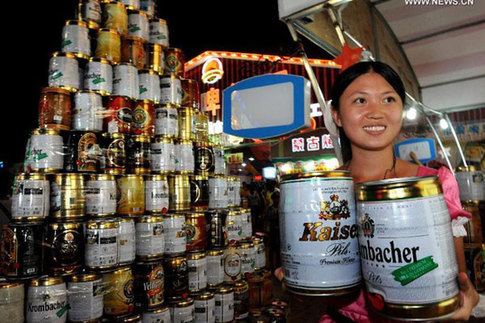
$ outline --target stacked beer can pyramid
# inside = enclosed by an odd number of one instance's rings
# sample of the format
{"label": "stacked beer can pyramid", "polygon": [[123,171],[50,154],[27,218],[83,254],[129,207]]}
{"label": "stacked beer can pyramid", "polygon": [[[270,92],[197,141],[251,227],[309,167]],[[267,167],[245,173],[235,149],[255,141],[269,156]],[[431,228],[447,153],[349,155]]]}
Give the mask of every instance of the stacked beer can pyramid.
{"label": "stacked beer can pyramid", "polygon": [[269,272],[265,270],[265,251],[262,239],[252,237],[250,210],[240,208],[240,183],[238,177],[226,177],[223,147],[209,143],[207,116],[199,110],[199,90],[197,81],[183,79],[184,57],[180,49],[169,47],[167,25],[163,19],[157,18],[154,1],[99,2],[80,1],[78,19],[67,21],[63,28],[61,50],[53,54],[49,64],[48,86],[41,91],[39,107],[39,127],[33,131],[26,148],[25,170],[16,177],[13,192],[12,221],[2,227],[0,266],[0,311],[7,322],[27,322],[103,321],[118,322],[227,322],[248,317],[248,306],[256,311],[268,303]]}

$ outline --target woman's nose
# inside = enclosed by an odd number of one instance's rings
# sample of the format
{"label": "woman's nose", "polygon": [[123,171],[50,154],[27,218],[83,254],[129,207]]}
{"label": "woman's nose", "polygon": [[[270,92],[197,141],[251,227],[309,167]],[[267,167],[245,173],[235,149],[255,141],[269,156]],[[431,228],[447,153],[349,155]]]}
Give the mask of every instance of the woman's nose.
{"label": "woman's nose", "polygon": [[367,112],[367,117],[373,119],[379,119],[383,117],[383,107],[381,103],[377,101],[373,100],[372,100],[370,101],[369,102]]}

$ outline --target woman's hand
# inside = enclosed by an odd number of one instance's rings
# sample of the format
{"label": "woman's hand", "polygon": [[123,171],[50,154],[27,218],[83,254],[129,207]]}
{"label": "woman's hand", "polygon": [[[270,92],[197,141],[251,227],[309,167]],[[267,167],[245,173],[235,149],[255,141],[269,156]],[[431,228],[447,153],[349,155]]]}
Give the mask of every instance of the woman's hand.
{"label": "woman's hand", "polygon": [[460,291],[460,307],[458,311],[449,319],[455,321],[468,321],[472,310],[477,304],[479,300],[479,296],[473,285],[465,272],[460,272],[458,276],[459,285]]}

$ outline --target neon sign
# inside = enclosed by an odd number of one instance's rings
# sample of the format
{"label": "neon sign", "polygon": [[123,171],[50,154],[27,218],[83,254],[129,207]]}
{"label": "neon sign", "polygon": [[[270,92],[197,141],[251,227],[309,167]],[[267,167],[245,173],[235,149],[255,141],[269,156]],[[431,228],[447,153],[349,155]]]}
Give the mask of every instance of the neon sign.
{"label": "neon sign", "polygon": [[222,62],[217,58],[209,58],[204,64],[202,68],[202,76],[201,78],[203,83],[208,84],[213,84],[220,80],[224,74]]}

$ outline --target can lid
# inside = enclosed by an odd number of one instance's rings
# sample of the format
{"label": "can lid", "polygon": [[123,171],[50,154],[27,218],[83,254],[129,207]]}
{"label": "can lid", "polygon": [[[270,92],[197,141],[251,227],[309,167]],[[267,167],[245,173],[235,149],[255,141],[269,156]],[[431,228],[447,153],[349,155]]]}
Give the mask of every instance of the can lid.
{"label": "can lid", "polygon": [[[115,69],[120,66],[127,66],[135,68],[137,67],[132,63],[126,62],[122,62],[117,64],[114,67]],[[120,95],[112,95],[110,96],[114,96],[118,97]],[[138,70],[137,71],[138,73]]]}
{"label": "can lid", "polygon": [[147,309],[146,312],[151,313],[152,313],[156,314],[165,312],[169,310],[168,306],[162,306],[162,307],[154,309]]}
{"label": "can lid", "polygon": [[88,24],[85,22],[81,20],[67,20],[65,24],[66,26],[71,25],[76,25],[81,26],[87,28]]}
{"label": "can lid", "polygon": [[216,292],[216,293],[221,294],[228,294],[233,292],[235,290],[232,287],[228,286],[222,286],[224,287],[220,287]]}
{"label": "can lid", "polygon": [[41,92],[44,93],[56,93],[69,95],[70,93],[70,91],[61,88],[53,87],[44,87]]}
{"label": "can lid", "polygon": [[68,281],[71,282],[86,282],[93,281],[101,279],[101,276],[98,274],[92,273],[89,273],[85,274],[75,275],[68,277]]}
{"label": "can lid", "polygon": [[238,288],[244,287],[248,286],[248,283],[245,281],[242,280],[234,282],[234,286]]}
{"label": "can lid", "polygon": [[135,142],[150,142],[151,140],[151,136],[145,135],[134,135],[136,136],[132,136],[132,137]]}
{"label": "can lid", "polygon": [[106,65],[111,65],[109,61],[107,59],[99,57],[92,57],[89,59],[89,63],[95,62],[99,63],[108,64]]}
{"label": "can lid", "polygon": [[31,179],[38,180],[47,180],[47,175],[40,173],[19,173],[16,178],[16,180],[27,180]]}
{"label": "can lid", "polygon": [[194,296],[196,300],[206,300],[213,299],[214,297],[214,293],[206,291],[198,295],[196,295]]}
{"label": "can lid", "polygon": [[13,288],[17,286],[23,286],[23,283],[21,282],[0,282],[0,289],[8,289]]}
{"label": "can lid", "polygon": [[115,176],[111,174],[91,174],[93,175],[89,175],[89,180],[92,181],[111,181],[115,181]]}
{"label": "can lid", "polygon": [[32,135],[59,135],[59,132],[53,129],[51,129],[37,128],[32,131]]}
{"label": "can lid", "polygon": [[[126,139],[126,137],[127,135],[120,133],[107,133],[105,132],[101,134],[103,135],[101,136],[114,139]],[[126,174],[125,176],[127,176]]]}
{"label": "can lid", "polygon": [[118,36],[120,36],[120,33],[115,29],[104,28],[100,28],[98,31],[98,33],[110,33],[114,34]]}
{"label": "can lid", "polygon": [[142,216],[137,218],[136,221],[139,223],[158,223],[163,222],[163,218],[164,219],[162,215],[144,215]]}
{"label": "can lid", "polygon": [[61,228],[71,229],[78,228],[78,229],[82,228],[83,223],[81,222],[50,222],[47,226],[52,228],[56,230],[56,229]]}
{"label": "can lid", "polygon": [[189,176],[194,180],[208,180],[209,178],[209,176],[207,175],[191,175],[193,176]]}
{"label": "can lid", "polygon": [[167,176],[166,175],[158,174],[146,174],[148,175],[144,175],[147,181],[165,181],[167,180]]}
{"label": "can lid", "polygon": [[294,179],[312,178],[317,177],[347,177],[351,178],[350,171],[342,170],[336,170],[332,171],[321,171],[315,172],[301,173],[287,174],[282,176],[282,181]]}
{"label": "can lid", "polygon": [[64,281],[62,277],[40,277],[42,278],[33,279],[30,283],[30,285],[31,287],[48,286],[56,285],[64,283]]}
{"label": "can lid", "polygon": [[177,140],[177,144],[182,145],[193,145],[193,142],[191,140],[185,139],[179,139],[181,140]]}
{"label": "can lid", "polygon": [[166,20],[159,18],[154,18],[150,20],[150,24],[152,22],[157,22],[163,24],[167,25],[165,24],[167,24]]}
{"label": "can lid", "polygon": [[188,298],[178,302],[175,306],[176,307],[186,307],[190,306],[194,304],[194,300],[192,298]]}
{"label": "can lid", "polygon": [[173,145],[174,140],[172,138],[164,136],[156,136],[154,142],[157,143],[172,143]]}
{"label": "can lid", "polygon": [[211,250],[207,251],[207,255],[210,256],[216,256],[223,255],[224,251],[225,250],[220,249],[222,250]]}
{"label": "can lid", "polygon": [[76,55],[74,53],[66,52],[61,52],[57,51],[52,54],[52,57],[66,57],[74,59],[76,59]]}
{"label": "can lid", "polygon": [[186,213],[186,217],[190,218],[193,217],[205,217],[205,214],[202,212],[191,212],[187,214]]}
{"label": "can lid", "polygon": [[201,259],[206,257],[206,253],[203,251],[199,251],[201,252],[187,253],[187,259],[190,260],[194,260]]}
{"label": "can lid", "polygon": [[86,223],[86,227],[89,229],[108,229],[117,228],[119,227],[119,223],[117,219],[112,218],[110,219],[89,219]]}
{"label": "can lid", "polygon": [[117,219],[119,219],[119,222],[129,222],[133,223],[135,222],[135,218],[129,217],[122,217]]}

